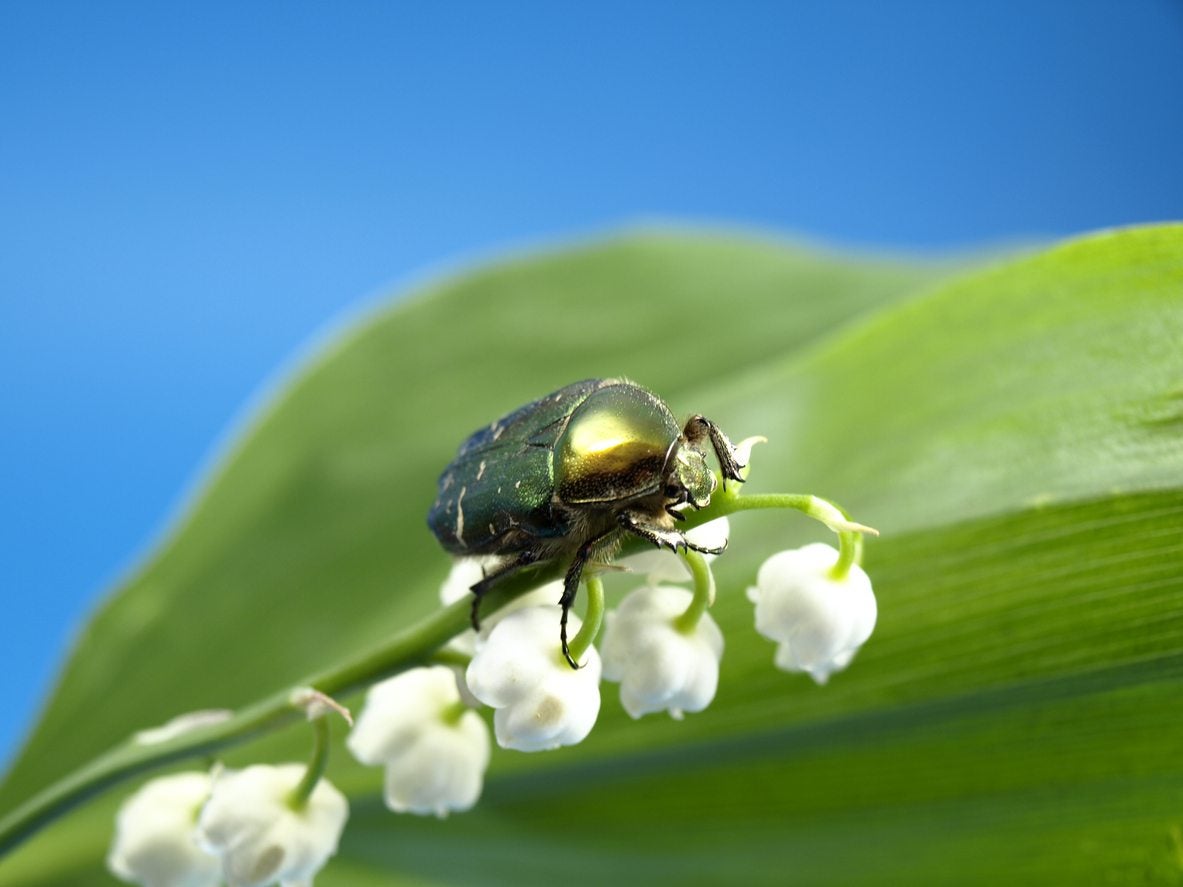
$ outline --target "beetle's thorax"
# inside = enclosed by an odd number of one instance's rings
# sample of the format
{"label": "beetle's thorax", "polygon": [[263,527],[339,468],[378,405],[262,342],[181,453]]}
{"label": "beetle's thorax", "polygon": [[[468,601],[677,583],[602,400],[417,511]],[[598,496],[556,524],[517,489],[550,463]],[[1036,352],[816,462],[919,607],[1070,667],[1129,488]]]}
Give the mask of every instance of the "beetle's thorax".
{"label": "beetle's thorax", "polygon": [[561,504],[593,507],[616,506],[661,492],[672,450],[681,434],[667,408],[646,391],[635,386],[620,384],[598,389],[573,411],[555,445],[553,460],[555,498]]}

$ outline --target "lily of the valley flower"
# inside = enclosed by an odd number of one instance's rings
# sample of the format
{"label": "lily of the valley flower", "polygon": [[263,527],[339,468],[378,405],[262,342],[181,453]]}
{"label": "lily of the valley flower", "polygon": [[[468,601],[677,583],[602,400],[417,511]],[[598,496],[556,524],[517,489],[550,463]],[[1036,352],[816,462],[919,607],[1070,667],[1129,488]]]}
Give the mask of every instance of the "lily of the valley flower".
{"label": "lily of the valley flower", "polygon": [[[665,582],[688,582],[692,577],[683,558],[668,550],[654,548],[619,559],[619,564],[633,572],[643,575],[652,586]],[[730,531],[729,520],[725,517],[721,517],[687,531],[685,535],[692,542],[704,548],[720,549],[727,545]],[[709,563],[718,555],[706,554],[705,558]]]}
{"label": "lily of the valley flower", "polygon": [[[471,599],[471,587],[485,576],[486,567],[492,565],[480,557],[457,558],[440,588],[440,600],[446,606],[463,599]],[[519,596],[497,611],[481,618],[482,633],[486,636],[497,623],[511,612],[533,606],[556,604],[562,595],[564,585],[560,580],[540,586]],[[457,636],[448,644],[449,648],[471,655],[476,646],[476,633],[470,629]]]}
{"label": "lily of the valley flower", "polygon": [[199,812],[210,795],[211,781],[209,774],[198,772],[184,772],[151,780],[123,803],[117,815],[115,838],[107,858],[107,864],[112,873],[121,880],[149,887],[211,887],[221,881],[221,866],[218,858],[202,849],[196,841],[196,826]]}
{"label": "lily of the valley flower", "polygon": [[[599,686],[601,667],[599,655],[592,646],[587,649],[579,670],[572,669],[562,657],[556,637],[561,610],[556,606],[536,606],[514,611],[503,618],[480,643],[466,673],[468,687],[477,699],[495,709],[494,726],[498,744],[505,748],[527,751],[545,750],[578,743],[587,736],[595,722],[600,706]],[[579,620],[572,615],[568,631],[573,634],[578,630]]]}
{"label": "lily of the valley flower", "polygon": [[832,673],[846,667],[862,644],[869,638],[876,622],[877,608],[869,577],[858,565],[851,565],[845,576],[837,579],[830,574],[838,559],[838,550],[824,543],[815,543],[799,549],[781,552],[766,560],[758,572],[756,586],[748,588],[748,596],[756,605],[756,628],[759,633],[778,643],[775,661],[779,668],[792,672],[807,672],[818,684],[824,684]]}
{"label": "lily of the valley flower", "polygon": [[621,703],[630,716],[637,718],[648,713],[666,710],[676,719],[681,719],[684,712],[700,712],[713,700],[718,684],[719,665],[724,645],[722,633],[711,617],[703,613],[692,628],[681,628],[679,619],[689,606],[693,596],[685,589],[662,586],[641,588],[631,593],[607,618],[602,650],[604,677],[621,683]]}
{"label": "lily of the valley flower", "polygon": [[215,776],[211,795],[198,820],[198,837],[203,847],[221,857],[223,877],[231,887],[261,887],[278,882],[287,887],[309,884],[335,850],[349,812],[346,798],[323,777],[303,803],[294,802],[293,796],[304,775],[306,766],[299,764],[276,765],[253,765],[238,771],[223,771]]}
{"label": "lily of the valley flower", "polygon": [[372,686],[367,695],[365,706],[347,741],[348,749],[364,764],[385,766],[385,801],[393,811],[444,816],[450,811],[469,810],[478,799],[490,754],[489,730],[479,715],[463,704],[452,669],[442,666],[414,669]]}

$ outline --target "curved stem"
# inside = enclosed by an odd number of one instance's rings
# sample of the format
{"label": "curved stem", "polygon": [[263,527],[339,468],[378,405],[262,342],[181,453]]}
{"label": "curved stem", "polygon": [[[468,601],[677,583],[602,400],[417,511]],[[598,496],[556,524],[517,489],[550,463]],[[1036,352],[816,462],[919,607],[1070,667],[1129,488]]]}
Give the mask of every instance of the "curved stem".
{"label": "curved stem", "polygon": [[[470,601],[464,600],[437,611],[364,654],[295,683],[236,712],[233,717],[219,723],[199,727],[160,743],[147,744],[130,739],[89,761],[0,818],[0,857],[81,803],[124,781],[162,766],[197,757],[213,757],[224,750],[283,727],[303,716],[291,704],[292,691],[309,686],[331,696],[344,696],[381,679],[416,666],[438,662],[458,665],[442,645],[469,627]],[[840,534],[841,555],[835,569],[858,562],[861,533],[874,531],[848,521],[834,505],[807,494],[740,494],[736,488],[718,493],[708,508],[687,515],[686,529],[722,516],[746,510],[791,508],[822,521]],[[539,585],[562,578],[567,564],[550,560],[510,575],[486,594],[482,607],[487,614]],[[570,648],[586,652],[598,632],[603,615],[603,583],[595,576],[588,580],[589,598],[587,619]],[[621,555],[644,550],[647,544],[638,539],[626,539],[621,547]]]}
{"label": "curved stem", "polygon": [[304,807],[322,777],[327,766],[330,736],[330,731],[327,716],[323,715],[313,719],[311,723],[314,733],[314,743],[313,752],[305,773],[300,782],[293,791],[289,799],[289,806],[298,811]]}
{"label": "curved stem", "polygon": [[794,509],[824,524],[839,536],[839,557],[831,571],[831,575],[835,580],[844,578],[852,565],[861,563],[863,534],[879,535],[877,531],[870,527],[851,521],[844,510],[825,499],[809,494],[763,494],[743,495],[738,492],[730,492],[726,495],[717,497],[708,508],[687,516],[687,527],[691,528],[719,517],[747,510]]}
{"label": "curved stem", "polygon": [[[131,739],[94,758],[0,818],[0,855],[4,854],[76,806],[118,784],[150,770],[195,757],[213,757],[224,750],[290,724],[303,715],[291,705],[292,691],[311,686],[329,695],[341,696],[362,688],[375,681],[427,662],[449,639],[468,628],[470,602],[462,601],[437,611],[369,652],[298,682],[236,712],[233,717],[218,723],[193,729],[162,743],[146,744]],[[486,595],[489,612],[560,572],[558,564],[512,578]]]}
{"label": "curved stem", "polygon": [[710,567],[703,555],[693,550],[688,550],[682,555],[690,570],[695,586],[693,598],[686,611],[674,620],[674,628],[687,635],[693,632],[702,616],[713,603],[715,585]]}
{"label": "curved stem", "polygon": [[605,607],[603,583],[601,577],[593,573],[587,577],[585,584],[587,591],[587,608],[581,629],[567,646],[572,659],[579,662],[594,642],[601,628]]}

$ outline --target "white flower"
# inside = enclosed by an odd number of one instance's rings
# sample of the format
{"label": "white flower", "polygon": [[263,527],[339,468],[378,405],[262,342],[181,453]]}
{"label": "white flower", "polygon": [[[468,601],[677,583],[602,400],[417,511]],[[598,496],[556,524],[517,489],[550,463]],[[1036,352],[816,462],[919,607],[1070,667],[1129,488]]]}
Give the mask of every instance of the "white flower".
{"label": "white flower", "polygon": [[[497,741],[502,747],[524,751],[538,751],[578,743],[588,735],[597,717],[600,705],[599,685],[601,664],[598,652],[589,647],[578,670],[572,669],[562,656],[558,638],[558,629],[561,610],[556,606],[536,606],[515,611],[502,619],[480,645],[467,670],[467,685],[479,700],[495,709],[494,725]],[[580,621],[572,615],[569,626],[569,636],[574,637]]]}
{"label": "white flower", "polygon": [[[485,569],[495,565],[495,561],[476,557],[456,559],[439,592],[441,603],[449,605],[463,599],[472,600],[471,587],[485,577]],[[555,604],[561,597],[564,583],[560,580],[540,586],[519,596],[497,611],[481,618],[481,633],[487,637],[493,626],[511,612],[531,606]],[[470,629],[455,637],[447,646],[451,649],[470,655],[474,652],[477,642],[475,632]]]}
{"label": "white flower", "polygon": [[[452,568],[440,587],[440,600],[446,606],[463,599],[472,599],[471,586],[483,578],[487,567],[495,566],[496,559],[469,557],[456,559]],[[561,580],[540,586],[517,597],[495,612],[481,617],[481,637],[486,639],[495,625],[511,612],[533,606],[552,605],[559,600],[563,592],[563,584]],[[477,633],[470,628],[449,640],[446,648],[470,657],[474,654],[478,644]],[[468,687],[463,668],[456,668],[453,673],[461,697],[470,707],[479,707],[481,701],[474,696]]]}
{"label": "white flower", "polygon": [[386,765],[385,800],[392,811],[444,816],[450,811],[469,810],[478,799],[490,755],[490,740],[487,726],[476,711],[464,710],[453,671],[443,665],[411,670],[370,687],[359,721],[347,738],[347,746],[360,763]]}
{"label": "white flower", "polygon": [[844,579],[833,579],[829,572],[838,559],[837,549],[822,543],[815,543],[796,550],[780,552],[765,561],[758,573],[756,587],[748,588],[748,596],[756,605],[756,628],[759,633],[779,644],[774,661],[782,670],[807,672],[818,684],[824,684],[832,673],[846,667],[858,649],[870,636],[876,622],[877,608],[869,577],[858,565],[852,565]]}
{"label": "white flower", "polygon": [[[633,572],[644,575],[651,586],[666,582],[687,582],[692,578],[690,571],[683,558],[667,549],[656,548],[621,558],[618,563]],[[704,548],[724,548],[728,542],[730,526],[727,517],[721,517],[687,531],[685,535],[692,542]],[[709,562],[717,556],[707,553],[704,558]]]}
{"label": "white flower", "polygon": [[346,797],[322,777],[305,803],[296,810],[289,801],[305,772],[304,764],[254,765],[238,771],[224,771],[215,777],[211,797],[202,810],[198,824],[199,841],[210,851],[221,855],[223,875],[230,887],[257,887],[279,882],[285,886],[307,885],[335,851],[348,814]]}
{"label": "white flower", "polygon": [[207,773],[185,772],[155,779],[147,783],[123,803],[117,815],[115,839],[107,857],[107,865],[115,876],[125,881],[151,887],[207,887],[219,883],[221,870],[219,860],[201,848],[196,841],[196,825],[199,812],[210,794],[211,778]]}
{"label": "white flower", "polygon": [[621,682],[621,704],[632,718],[667,709],[673,718],[681,719],[684,711],[695,712],[703,710],[713,699],[717,688],[720,661],[724,645],[722,633],[712,618],[704,613],[690,632],[683,632],[674,624],[692,602],[693,595],[685,589],[662,586],[640,588],[625,598],[618,608],[607,615],[602,651],[604,676],[609,680]]}

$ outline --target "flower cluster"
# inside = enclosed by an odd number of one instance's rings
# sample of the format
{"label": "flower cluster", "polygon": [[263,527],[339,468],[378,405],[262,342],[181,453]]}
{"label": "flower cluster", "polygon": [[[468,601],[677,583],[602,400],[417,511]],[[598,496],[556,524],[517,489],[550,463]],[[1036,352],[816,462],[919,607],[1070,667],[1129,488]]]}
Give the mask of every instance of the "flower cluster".
{"label": "flower cluster", "polygon": [[306,799],[296,804],[292,798],[306,771],[302,764],[256,765],[235,771],[177,773],[150,781],[122,805],[117,817],[115,839],[107,859],[110,870],[122,880],[150,887],[212,887],[223,882],[235,887],[258,887],[279,882],[285,885],[310,884],[314,875],[334,853],[348,814],[347,800],[338,790],[322,778]]}
{"label": "flower cluster", "polygon": [[[345,796],[321,776],[328,751],[329,729],[325,715],[335,710],[349,720],[349,712],[323,694],[309,688],[297,688],[289,697],[290,704],[304,713],[313,725],[316,744],[311,764],[252,765],[237,771],[216,766],[212,773],[186,772],[153,779],[123,803],[117,816],[115,837],[107,858],[108,868],[120,879],[150,887],[210,887],[224,882],[232,887],[260,887],[277,883],[290,887],[307,885],[335,852],[349,812]],[[228,711],[200,711],[176,718],[161,727],[137,733],[134,741],[141,745],[157,744],[228,719]]]}
{"label": "flower cluster", "polygon": [[[392,811],[442,817],[471,808],[480,797],[493,741],[480,707],[492,708],[493,736],[502,748],[534,753],[579,743],[592,731],[601,707],[601,677],[618,684],[621,706],[633,719],[664,711],[677,720],[707,708],[716,695],[725,645],[722,631],[709,613],[716,591],[708,559],[696,549],[723,550],[731,530],[724,517],[686,532],[692,548],[680,556],[657,550],[621,559],[620,565],[642,581],[605,615],[603,583],[594,568],[586,571],[587,609],[584,621],[569,613],[569,658],[557,642],[562,584],[550,583],[486,617],[480,631],[467,630],[447,644],[437,663],[412,669],[370,686],[363,711],[345,744],[360,763],[385,768],[385,802]],[[151,887],[307,885],[335,850],[349,810],[344,796],[322,777],[329,734],[323,718],[331,708],[349,715],[323,694],[301,689],[291,698],[320,728],[313,763],[177,774],[150,782],[123,804],[107,864],[117,877]],[[777,644],[773,660],[782,670],[807,674],[819,685],[847,666],[874,629],[877,613],[870,580],[858,564],[863,526],[849,522],[835,506],[814,497],[780,497],[820,521],[839,534],[841,550],[821,543],[775,554],[764,562],[746,596],[755,604],[755,631]],[[465,598],[490,565],[472,559],[457,561],[439,593],[446,604]],[[140,743],[167,742],[186,730],[219,723],[229,712],[198,712],[137,736]]]}
{"label": "flower cluster", "polygon": [[[591,732],[601,707],[600,678],[619,683],[622,708],[633,718],[664,711],[675,719],[705,709],[715,697],[724,647],[723,634],[707,610],[714,597],[714,582],[704,556],[654,551],[623,558],[619,564],[644,579],[606,618],[599,651],[592,645],[580,654],[580,668],[572,669],[555,643],[561,585],[554,582],[524,596],[485,620],[480,632],[468,631],[450,645],[451,652],[472,655],[466,669],[424,666],[372,687],[348,745],[360,762],[386,767],[386,803],[394,811],[439,815],[469,809],[477,800],[489,758],[489,732],[473,707],[491,707],[495,739],[502,748],[533,752],[579,743]],[[817,544],[774,555],[765,562],[748,594],[756,605],[755,630],[778,644],[775,664],[786,671],[807,673],[819,683],[848,664],[875,624],[875,600],[865,573],[853,563],[840,567],[837,549]],[[460,600],[483,574],[479,560],[458,560],[440,591],[444,602]],[[723,548],[730,528],[723,518],[689,531],[690,542],[705,548]],[[579,631],[580,621],[572,614],[569,629]],[[694,590],[677,585],[692,581]],[[827,520],[842,521],[827,511]]]}

